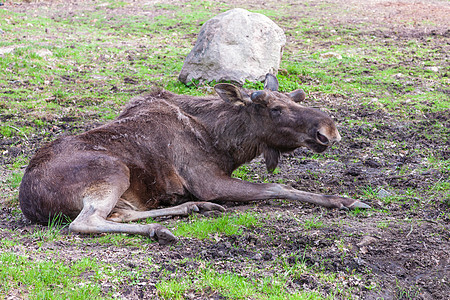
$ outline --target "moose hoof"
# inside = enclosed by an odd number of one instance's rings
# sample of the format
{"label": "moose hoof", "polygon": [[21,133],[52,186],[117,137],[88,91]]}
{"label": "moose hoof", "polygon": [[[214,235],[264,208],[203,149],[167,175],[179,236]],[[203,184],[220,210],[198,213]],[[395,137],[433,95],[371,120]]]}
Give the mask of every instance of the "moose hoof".
{"label": "moose hoof", "polygon": [[149,236],[155,240],[161,245],[165,245],[174,244],[178,239],[166,228],[158,224],[155,225],[150,231]]}
{"label": "moose hoof", "polygon": [[214,215],[218,215],[218,213],[223,212],[226,210],[223,206],[214,203],[206,202],[188,202],[184,204],[183,205],[187,216],[193,212],[202,213],[200,214],[207,215],[209,214]]}
{"label": "moose hoof", "polygon": [[371,207],[363,202],[354,199],[337,196],[325,196],[328,201],[327,206],[331,208],[337,208],[343,210],[356,209],[354,208],[365,209],[370,209]]}
{"label": "moose hoof", "polygon": [[205,215],[220,215],[221,212],[225,212],[227,210],[222,206],[214,203],[206,202],[201,202],[196,204],[199,209],[199,212]]}

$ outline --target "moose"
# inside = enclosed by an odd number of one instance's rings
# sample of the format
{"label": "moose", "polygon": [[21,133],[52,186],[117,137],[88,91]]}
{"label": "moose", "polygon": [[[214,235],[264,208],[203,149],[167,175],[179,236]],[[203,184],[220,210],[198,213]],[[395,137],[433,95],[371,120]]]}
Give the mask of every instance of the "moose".
{"label": "moose", "polygon": [[218,203],[229,201],[244,202],[278,198],[295,200],[337,209],[370,208],[367,204],[357,200],[338,196],[322,195],[301,191],[285,185],[273,183],[253,183],[230,177],[232,172],[241,165],[263,154],[268,171],[274,171],[282,154],[303,146],[320,153],[342,139],[332,119],[322,111],[300,105],[306,94],[300,89],[287,94],[278,92],[279,84],[275,76],[267,73],[263,90],[250,93],[232,84],[218,83],[214,88],[218,96],[197,97],[177,94],[161,89],[133,98],[116,120],[78,135],[61,137],[46,145],[36,152],[26,169],[19,191],[20,207],[26,218],[33,222],[46,224],[56,216],[63,215],[70,219],[69,231],[80,233],[125,233],[149,236],[162,244],[173,243],[178,239],[163,225],[128,223],[141,219],[165,216],[184,216],[196,212],[209,213],[226,209]]}

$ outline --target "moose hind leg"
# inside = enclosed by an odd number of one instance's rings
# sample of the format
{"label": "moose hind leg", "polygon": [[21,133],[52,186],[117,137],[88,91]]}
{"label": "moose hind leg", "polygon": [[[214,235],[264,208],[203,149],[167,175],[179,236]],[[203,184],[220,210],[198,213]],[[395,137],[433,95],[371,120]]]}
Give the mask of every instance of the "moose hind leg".
{"label": "moose hind leg", "polygon": [[68,227],[71,232],[86,233],[120,233],[137,234],[151,237],[156,240],[161,244],[169,244],[174,242],[178,239],[167,229],[159,224],[123,224],[107,220],[106,219],[116,204],[119,198],[127,188],[120,188],[120,185],[105,184],[88,190],[85,194],[83,200],[83,209]]}
{"label": "moose hind leg", "polygon": [[225,208],[220,205],[214,203],[206,202],[186,202],[186,203],[173,207],[143,211],[139,211],[128,209],[114,209],[112,214],[108,218],[108,220],[119,222],[124,222],[137,221],[135,220],[150,218],[166,216],[187,216],[195,212],[207,214],[215,212],[224,212]]}

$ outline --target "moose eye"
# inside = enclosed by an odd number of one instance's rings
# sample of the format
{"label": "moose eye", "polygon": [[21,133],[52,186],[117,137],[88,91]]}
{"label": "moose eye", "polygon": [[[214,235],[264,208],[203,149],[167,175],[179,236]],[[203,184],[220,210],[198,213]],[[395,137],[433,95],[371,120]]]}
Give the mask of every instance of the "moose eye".
{"label": "moose eye", "polygon": [[273,107],[275,108],[271,108],[271,114],[274,116],[279,116],[281,113],[281,108],[279,107]]}
{"label": "moose eye", "polygon": [[329,141],[327,137],[319,132],[317,132],[317,138],[322,144],[326,144],[325,145],[329,143]]}

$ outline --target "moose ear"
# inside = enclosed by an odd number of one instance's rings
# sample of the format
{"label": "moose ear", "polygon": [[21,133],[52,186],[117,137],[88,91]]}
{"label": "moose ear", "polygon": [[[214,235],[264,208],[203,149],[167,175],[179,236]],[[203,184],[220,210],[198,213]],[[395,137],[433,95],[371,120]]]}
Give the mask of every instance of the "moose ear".
{"label": "moose ear", "polygon": [[264,89],[267,89],[273,91],[278,91],[279,85],[279,83],[276,77],[273,75],[269,73],[267,73],[265,79],[264,85]]}
{"label": "moose ear", "polygon": [[247,105],[252,102],[251,101],[248,95],[242,93],[241,89],[231,84],[223,83],[222,83],[215,85],[214,88],[217,94],[225,101],[232,104],[237,105],[243,106]]}
{"label": "moose ear", "polygon": [[295,102],[303,102],[305,100],[306,96],[305,92],[301,89],[298,89],[288,94],[289,97]]}

